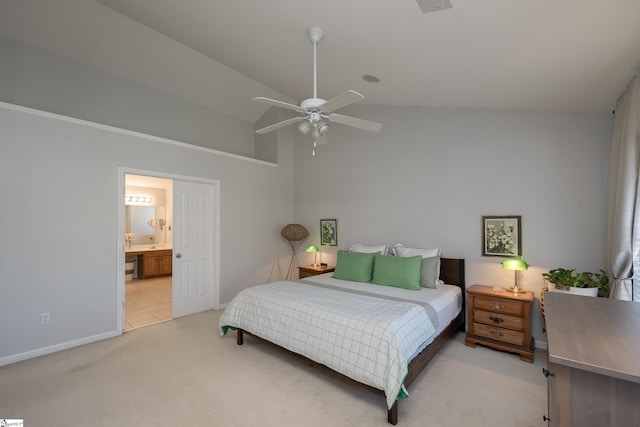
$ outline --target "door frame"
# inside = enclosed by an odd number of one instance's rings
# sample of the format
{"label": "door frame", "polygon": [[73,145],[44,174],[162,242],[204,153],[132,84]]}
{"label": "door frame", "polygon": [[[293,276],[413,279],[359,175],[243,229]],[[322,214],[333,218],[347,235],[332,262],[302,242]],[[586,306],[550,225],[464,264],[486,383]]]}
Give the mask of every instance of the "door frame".
{"label": "door frame", "polygon": [[[117,172],[118,176],[117,191],[117,243],[116,270],[117,274],[116,311],[116,331],[121,335],[124,330],[125,277],[125,242],[124,238],[125,230],[125,203],[124,199],[126,188],[125,175],[128,174],[145,176],[189,182],[194,182],[211,185],[213,189],[213,223],[211,227],[213,234],[211,265],[212,270],[210,290],[212,297],[212,309],[220,309],[220,189],[220,181],[216,180],[168,173],[157,171],[138,169],[126,167],[118,167]],[[177,224],[171,224],[174,229]]]}

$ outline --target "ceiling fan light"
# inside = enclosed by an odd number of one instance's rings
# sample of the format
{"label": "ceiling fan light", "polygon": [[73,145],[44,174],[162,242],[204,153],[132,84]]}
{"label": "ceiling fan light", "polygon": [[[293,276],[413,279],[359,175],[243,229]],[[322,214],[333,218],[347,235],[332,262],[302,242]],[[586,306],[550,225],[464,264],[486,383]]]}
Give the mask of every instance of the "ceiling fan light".
{"label": "ceiling fan light", "polygon": [[311,124],[307,121],[303,121],[298,125],[298,129],[303,135],[307,135],[311,128]]}
{"label": "ceiling fan light", "polygon": [[329,123],[323,121],[319,121],[317,125],[318,132],[320,135],[324,135],[325,134],[329,131],[330,127]]}

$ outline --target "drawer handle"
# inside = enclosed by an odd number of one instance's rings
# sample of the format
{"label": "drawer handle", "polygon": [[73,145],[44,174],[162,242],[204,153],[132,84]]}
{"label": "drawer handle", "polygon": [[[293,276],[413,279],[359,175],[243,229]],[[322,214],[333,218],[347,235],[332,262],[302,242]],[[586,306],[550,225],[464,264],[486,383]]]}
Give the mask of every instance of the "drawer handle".
{"label": "drawer handle", "polygon": [[489,331],[494,337],[499,338],[504,336],[504,333],[499,331],[491,330]]}
{"label": "drawer handle", "polygon": [[543,368],[542,367],[542,371],[545,377],[549,377],[550,376],[554,377],[555,375],[548,370],[549,369]]}
{"label": "drawer handle", "polygon": [[504,319],[498,317],[494,317],[492,316],[488,318],[493,321],[495,323],[500,323],[504,322]]}
{"label": "drawer handle", "polygon": [[491,302],[490,307],[494,309],[499,310],[503,308],[504,308],[504,306],[500,304],[496,303],[492,303]]}

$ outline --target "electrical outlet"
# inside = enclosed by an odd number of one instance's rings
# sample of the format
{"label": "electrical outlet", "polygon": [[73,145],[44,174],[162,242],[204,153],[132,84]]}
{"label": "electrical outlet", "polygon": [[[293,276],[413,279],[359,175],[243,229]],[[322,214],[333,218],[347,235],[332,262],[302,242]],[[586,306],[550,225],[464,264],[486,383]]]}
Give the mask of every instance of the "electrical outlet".
{"label": "electrical outlet", "polygon": [[50,313],[42,313],[41,316],[41,325],[46,325],[50,323]]}

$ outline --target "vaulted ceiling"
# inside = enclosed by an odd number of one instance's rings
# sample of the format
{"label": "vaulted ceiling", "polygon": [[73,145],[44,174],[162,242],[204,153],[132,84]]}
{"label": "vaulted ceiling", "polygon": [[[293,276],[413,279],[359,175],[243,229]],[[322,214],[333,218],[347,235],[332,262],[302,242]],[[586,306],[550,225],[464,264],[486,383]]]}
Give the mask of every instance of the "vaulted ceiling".
{"label": "vaulted ceiling", "polygon": [[[0,34],[250,121],[256,121],[268,107],[251,102],[253,96],[268,96],[295,103],[313,96],[313,49],[306,30],[311,26],[322,27],[327,34],[318,47],[318,96],[328,99],[350,88],[362,93],[369,104],[422,106],[611,111],[640,60],[640,0],[451,0],[452,8],[423,14],[415,0],[209,0],[8,0],[0,3]],[[379,83],[366,82],[361,76],[370,74],[379,78]]]}

